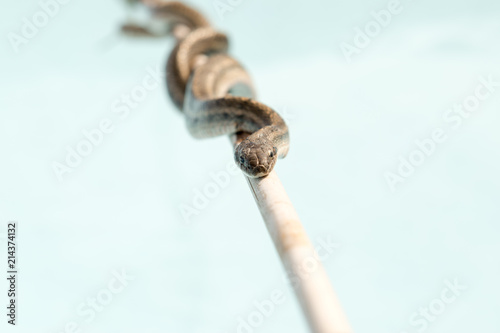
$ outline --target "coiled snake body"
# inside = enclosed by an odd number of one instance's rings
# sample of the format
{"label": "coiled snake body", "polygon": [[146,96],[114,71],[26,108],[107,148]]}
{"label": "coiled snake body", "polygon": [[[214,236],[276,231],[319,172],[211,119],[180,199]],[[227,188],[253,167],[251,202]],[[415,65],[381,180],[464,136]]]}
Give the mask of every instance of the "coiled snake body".
{"label": "coiled snake body", "polygon": [[169,32],[176,32],[178,42],[169,57],[167,64],[167,86],[169,94],[174,103],[184,114],[189,132],[196,138],[204,138],[243,132],[249,133],[249,136],[235,147],[234,156],[235,162],[248,177],[263,177],[271,172],[278,158],[283,158],[287,155],[289,147],[289,137],[287,125],[277,112],[256,100],[250,77],[241,65],[227,54],[228,41],[226,36],[210,28],[206,20],[196,11],[179,2],[155,0],[143,0],[142,2],[152,9],[153,15],[169,23]]}

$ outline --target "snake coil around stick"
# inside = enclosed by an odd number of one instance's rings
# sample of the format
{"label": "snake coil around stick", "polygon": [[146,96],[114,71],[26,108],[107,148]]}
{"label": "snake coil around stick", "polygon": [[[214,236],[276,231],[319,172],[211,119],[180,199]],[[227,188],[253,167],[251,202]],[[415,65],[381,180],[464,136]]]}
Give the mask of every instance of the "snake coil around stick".
{"label": "snake coil around stick", "polygon": [[[240,133],[250,134],[234,148],[234,161],[247,176],[254,178],[267,176],[273,169],[278,158],[283,158],[287,155],[289,147],[289,134],[287,125],[278,113],[269,107],[255,100],[254,90],[250,77],[241,65],[227,54],[228,40],[225,35],[212,29],[205,18],[195,10],[179,2],[152,0],[143,0],[144,4],[149,7],[157,21],[162,21],[169,27],[162,31],[176,32],[177,44],[169,56],[166,70],[167,86],[170,97],[179,110],[184,114],[189,132],[196,138],[203,138]],[[148,32],[147,28],[141,28],[141,32]],[[132,31],[132,25],[127,28]]]}
{"label": "snake coil around stick", "polygon": [[[122,27],[122,31],[136,35],[163,36],[169,33],[176,37],[177,43],[167,62],[167,86],[169,95],[178,109],[184,114],[189,131],[196,139],[229,134],[235,147],[234,157],[237,164],[247,176],[246,179],[282,262],[289,276],[300,277],[293,283],[294,290],[313,333],[353,333],[314,247],[311,243],[286,192],[273,168],[277,159],[285,157],[289,147],[288,128],[283,120],[275,111],[256,100],[250,77],[241,65],[227,54],[228,41],[225,35],[212,29],[205,18],[193,9],[179,2],[155,0],[142,0],[152,11],[151,21],[145,26],[129,24]],[[307,272],[307,277],[303,278],[305,261],[316,269]]]}

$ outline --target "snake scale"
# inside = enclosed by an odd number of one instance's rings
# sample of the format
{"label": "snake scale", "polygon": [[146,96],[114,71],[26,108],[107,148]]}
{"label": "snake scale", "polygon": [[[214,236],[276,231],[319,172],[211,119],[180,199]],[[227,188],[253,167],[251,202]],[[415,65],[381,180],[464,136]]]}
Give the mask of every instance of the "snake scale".
{"label": "snake scale", "polygon": [[226,35],[211,28],[207,20],[197,11],[178,1],[141,0],[151,11],[154,19],[164,25],[159,32],[154,32],[152,27],[142,27],[131,25],[124,26],[122,30],[130,33],[156,35],[171,33],[177,38],[177,42],[168,59],[166,69],[167,73],[166,77],[168,92],[174,104],[184,114],[189,133],[196,138],[205,138],[244,132],[250,134],[234,148],[234,158],[237,165],[247,176],[256,178],[268,175],[273,169],[278,158],[285,158],[289,149],[289,134],[287,125],[277,112],[256,100],[252,83],[248,74],[239,62],[227,54],[228,48],[228,39]]}

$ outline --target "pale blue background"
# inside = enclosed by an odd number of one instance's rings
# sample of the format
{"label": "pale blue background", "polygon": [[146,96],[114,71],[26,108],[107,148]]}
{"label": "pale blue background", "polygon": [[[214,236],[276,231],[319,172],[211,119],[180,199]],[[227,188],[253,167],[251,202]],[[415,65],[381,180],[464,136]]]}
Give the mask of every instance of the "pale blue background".
{"label": "pale blue background", "polygon": [[[276,168],[312,240],[330,235],[341,247],[324,263],[355,332],[388,333],[417,332],[408,322],[410,315],[440,295],[444,280],[456,278],[469,288],[432,323],[426,332],[500,332],[499,194],[500,186],[500,89],[456,131],[442,122],[444,111],[474,92],[479,76],[492,74],[500,80],[500,3],[496,1],[402,1],[404,9],[350,65],[345,60],[338,45],[352,41],[355,26],[362,27],[371,20],[370,11],[386,8],[387,1],[279,1],[245,0],[221,21],[209,0],[191,2],[206,13],[215,26],[230,34],[232,54],[250,70],[261,100],[279,111],[287,110],[292,141],[290,154]],[[82,332],[150,332],[195,333],[236,332],[236,318],[253,312],[253,301],[267,299],[274,288],[287,289],[287,301],[254,332],[306,332],[306,326],[298,306],[282,280],[282,268],[244,179],[239,175],[187,226],[179,214],[179,205],[192,202],[194,188],[202,188],[210,179],[209,173],[224,170],[232,155],[227,138],[199,141],[190,138],[181,117],[167,98],[164,87],[156,88],[124,122],[111,112],[112,102],[141,82],[147,67],[164,63],[174,41],[170,40],[133,40],[117,37],[118,24],[127,16],[126,6],[118,2],[72,0],[16,55],[7,40],[8,32],[18,33],[23,19],[40,10],[37,1],[3,1],[0,13],[0,155],[0,219],[3,227],[8,220],[19,220],[20,272],[19,327],[6,329],[3,309],[1,332],[62,332],[67,321],[78,320],[75,307],[107,285],[113,270],[124,268],[136,278],[92,323],[82,325]],[[393,194],[382,176],[397,167],[397,157],[415,150],[414,140],[427,138],[435,127],[444,127],[450,138]],[[50,168],[53,161],[63,161],[67,144],[73,146],[83,138],[80,130],[95,128],[103,117],[113,119],[116,128],[73,173],[60,183]],[[0,305],[7,301],[2,285]]]}

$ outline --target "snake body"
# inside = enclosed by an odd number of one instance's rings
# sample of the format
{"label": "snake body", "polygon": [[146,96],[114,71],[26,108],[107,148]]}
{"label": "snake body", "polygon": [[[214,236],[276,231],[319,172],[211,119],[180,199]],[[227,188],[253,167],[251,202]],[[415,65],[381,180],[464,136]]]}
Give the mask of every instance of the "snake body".
{"label": "snake body", "polygon": [[165,17],[174,25],[182,25],[188,28],[187,32],[179,36],[177,44],[171,53],[167,62],[167,84],[168,92],[174,104],[184,114],[189,133],[196,138],[205,138],[244,132],[250,134],[235,147],[234,156],[235,162],[248,177],[264,177],[272,171],[278,158],[285,158],[289,149],[289,135],[287,125],[277,112],[265,105],[255,100],[255,94],[250,77],[241,64],[227,54],[228,40],[225,35],[212,29],[206,20],[195,10],[179,2],[155,0],[143,0],[143,3],[151,8],[155,16]]}

